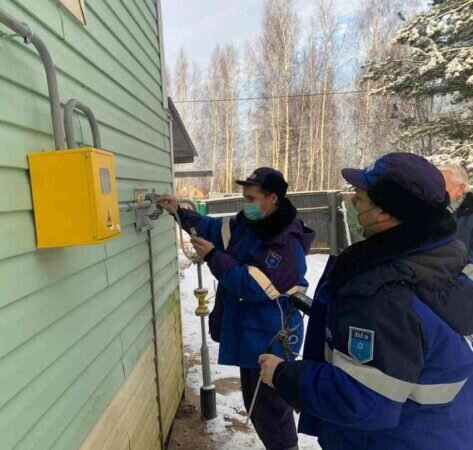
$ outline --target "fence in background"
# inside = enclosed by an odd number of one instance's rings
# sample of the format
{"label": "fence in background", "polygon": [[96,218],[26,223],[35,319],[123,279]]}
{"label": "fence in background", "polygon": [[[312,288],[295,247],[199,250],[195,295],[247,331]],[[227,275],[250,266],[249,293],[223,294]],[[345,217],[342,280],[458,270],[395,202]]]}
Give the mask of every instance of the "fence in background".
{"label": "fence in background", "polygon": [[[315,191],[311,192],[289,193],[287,196],[298,210],[299,216],[308,226],[316,231],[316,237],[311,252],[338,254],[341,250],[347,246],[346,228],[344,222],[340,206],[342,200],[352,195],[348,193],[341,193],[338,191]],[[242,209],[244,202],[244,198],[240,196],[206,200],[206,211],[209,216],[217,216],[231,214],[235,214]]]}

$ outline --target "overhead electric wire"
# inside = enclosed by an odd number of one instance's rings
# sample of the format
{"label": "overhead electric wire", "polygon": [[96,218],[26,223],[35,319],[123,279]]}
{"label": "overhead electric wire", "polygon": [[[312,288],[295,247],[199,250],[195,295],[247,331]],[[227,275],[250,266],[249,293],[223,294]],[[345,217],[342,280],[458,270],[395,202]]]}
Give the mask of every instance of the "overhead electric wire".
{"label": "overhead electric wire", "polygon": [[287,96],[283,95],[279,96],[265,96],[243,97],[207,99],[195,99],[173,100],[174,103],[200,103],[233,102],[252,101],[257,100],[288,99],[324,96],[331,95],[345,95],[367,93],[371,90],[352,90],[350,91],[332,91],[324,93],[291,94]]}

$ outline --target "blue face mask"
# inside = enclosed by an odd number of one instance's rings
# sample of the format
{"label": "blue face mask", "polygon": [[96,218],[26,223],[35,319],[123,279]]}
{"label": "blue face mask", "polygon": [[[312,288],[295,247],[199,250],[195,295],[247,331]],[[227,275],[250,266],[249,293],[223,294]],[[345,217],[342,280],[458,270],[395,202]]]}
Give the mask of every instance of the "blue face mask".
{"label": "blue face mask", "polygon": [[243,207],[243,212],[246,218],[251,221],[257,221],[262,220],[265,216],[266,215],[262,212],[258,203],[245,203]]}

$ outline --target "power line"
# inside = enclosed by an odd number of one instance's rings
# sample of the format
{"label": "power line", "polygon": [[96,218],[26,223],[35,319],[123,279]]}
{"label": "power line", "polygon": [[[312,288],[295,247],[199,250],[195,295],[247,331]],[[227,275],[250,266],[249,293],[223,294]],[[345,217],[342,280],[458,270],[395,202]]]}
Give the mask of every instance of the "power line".
{"label": "power line", "polygon": [[265,100],[279,99],[292,98],[290,99],[297,98],[312,97],[332,95],[341,95],[358,94],[370,92],[370,90],[354,90],[350,91],[342,91],[334,92],[318,93],[296,94],[285,96],[266,96],[225,98],[219,99],[197,99],[193,100],[189,99],[181,100],[173,100],[174,103],[207,103],[230,102],[240,102],[244,101]]}

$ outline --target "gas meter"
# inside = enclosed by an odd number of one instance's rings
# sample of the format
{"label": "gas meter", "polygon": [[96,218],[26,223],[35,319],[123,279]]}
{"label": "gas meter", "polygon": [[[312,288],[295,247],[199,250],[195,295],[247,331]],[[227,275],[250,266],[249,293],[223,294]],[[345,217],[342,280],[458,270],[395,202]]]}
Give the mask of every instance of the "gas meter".
{"label": "gas meter", "polygon": [[113,154],[106,151],[90,147],[69,150],[37,152],[28,154],[38,248],[44,248],[100,244],[120,234],[120,220]]}

